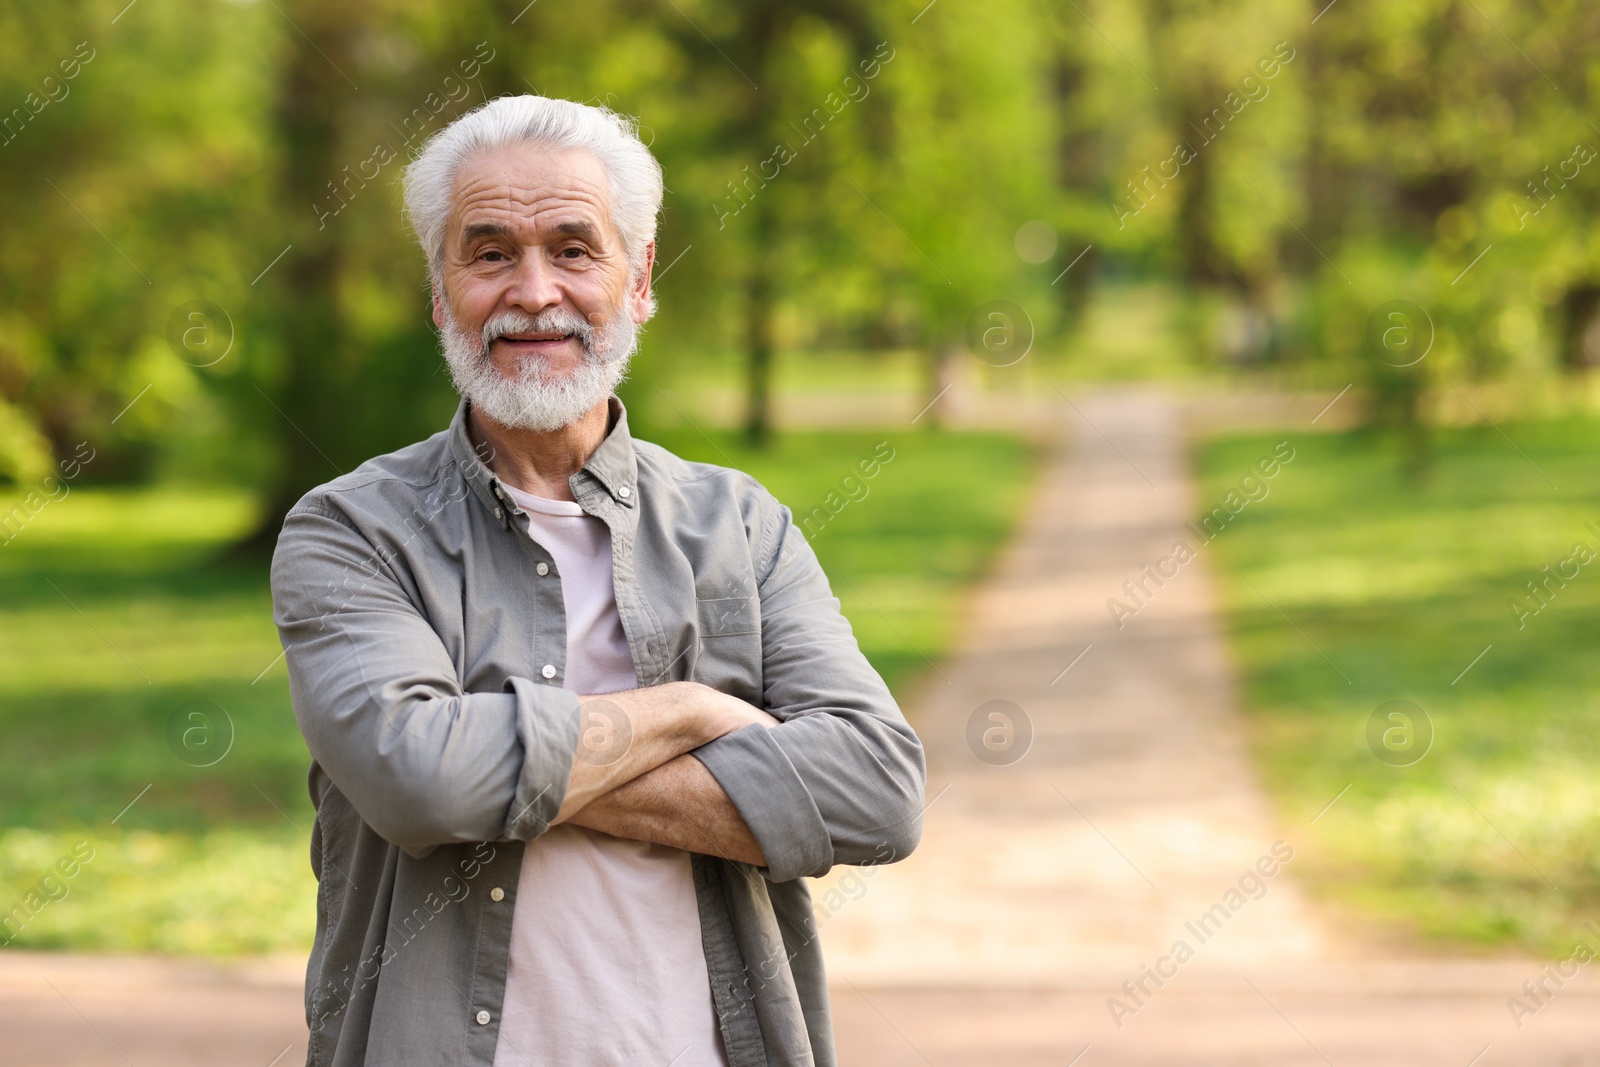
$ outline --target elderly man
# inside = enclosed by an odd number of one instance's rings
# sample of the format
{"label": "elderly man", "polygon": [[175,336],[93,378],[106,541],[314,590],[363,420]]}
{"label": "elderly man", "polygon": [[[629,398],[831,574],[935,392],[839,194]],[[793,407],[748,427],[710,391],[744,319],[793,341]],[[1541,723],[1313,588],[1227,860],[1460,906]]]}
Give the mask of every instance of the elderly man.
{"label": "elderly man", "polygon": [[630,124],[604,109],[525,95],[492,101],[440,131],[405,172],[406,207],[430,266],[434,320],[462,403],[449,429],[313,490],[287,516],[271,577],[297,718],[311,752],[319,919],[306,984],[310,1065],[830,1065],[834,1060],[824,977],[804,876],[903,858],[918,842],[925,772],[920,744],[859,649],[812,551],[784,508],[745,473],[686,461],[631,436],[615,390],[654,305],[650,289],[662,173]]}

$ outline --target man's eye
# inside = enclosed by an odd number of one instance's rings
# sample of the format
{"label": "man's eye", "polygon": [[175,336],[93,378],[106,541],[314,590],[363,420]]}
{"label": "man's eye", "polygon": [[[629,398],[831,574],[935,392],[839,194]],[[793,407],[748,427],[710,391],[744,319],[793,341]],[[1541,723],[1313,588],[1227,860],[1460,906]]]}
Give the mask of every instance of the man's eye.
{"label": "man's eye", "polygon": [[503,253],[497,250],[487,250],[479,257],[487,261],[496,262],[502,261],[506,258]]}
{"label": "man's eye", "polygon": [[562,250],[559,254],[562,257],[572,259],[580,258],[585,254],[583,249],[576,247],[570,247]]}

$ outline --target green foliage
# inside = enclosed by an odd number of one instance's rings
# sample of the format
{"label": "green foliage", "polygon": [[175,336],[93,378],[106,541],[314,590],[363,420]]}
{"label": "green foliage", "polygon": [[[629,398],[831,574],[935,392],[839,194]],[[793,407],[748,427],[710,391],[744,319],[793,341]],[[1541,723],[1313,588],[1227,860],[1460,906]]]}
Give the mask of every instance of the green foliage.
{"label": "green foliage", "polygon": [[[733,0],[433,7],[395,0],[186,5],[170,0],[67,0],[44,17],[14,5],[0,8],[0,152],[10,223],[0,235],[0,477],[23,481],[88,439],[100,452],[90,478],[120,482],[173,473],[272,487],[261,530],[298,491],[430,427],[451,401],[429,323],[420,260],[400,217],[397,174],[429,134],[484,98],[535,89],[637,114],[669,177],[657,259],[661,307],[630,393],[640,425],[671,416],[656,392],[706,351],[738,353],[749,425],[764,428],[780,354],[819,350],[920,352],[919,387],[937,393],[978,307],[1000,298],[1023,306],[1046,350],[1086,324],[1097,278],[1184,284],[1173,320],[1191,348],[1181,369],[1231,362],[1277,367],[1293,381],[1334,388],[1360,381],[1374,419],[1415,426],[1438,416],[1437,398],[1462,382],[1543,375],[1600,361],[1600,240],[1585,222],[1599,206],[1591,100],[1600,14],[1575,0],[1534,4],[1291,0],[940,4],[901,0],[754,5]],[[1374,308],[1400,298],[1421,305],[1435,339],[1425,367],[1406,375],[1375,373],[1359,338]],[[214,363],[173,342],[189,327],[229,346]],[[1024,261],[1014,240],[1030,221],[1044,250]]]}
{"label": "green foliage", "polygon": [[[1600,575],[1584,564],[1570,581],[1545,585],[1541,601],[1526,586],[1572,556],[1578,541],[1599,552],[1600,478],[1593,464],[1600,426],[1588,420],[1503,426],[1523,455],[1493,430],[1441,430],[1432,479],[1420,487],[1399,478],[1380,444],[1367,434],[1292,436],[1298,457],[1272,485],[1270,498],[1249,508],[1212,543],[1258,759],[1286,826],[1307,839],[1307,875],[1318,893],[1363,917],[1416,936],[1550,952],[1568,949],[1577,926],[1600,900],[1600,794],[1594,785],[1600,762],[1600,664],[1588,653],[1600,597]],[[1421,705],[1435,730],[1432,748],[1418,763],[1398,768],[1379,761],[1367,745],[1368,720],[1380,705],[1398,698]],[[1202,456],[1204,499],[1215,498],[1280,437],[1213,441]],[[1307,825],[1347,784],[1351,788],[1312,825]]]}
{"label": "green foliage", "polygon": [[[308,836],[313,817],[304,781],[309,758],[293,718],[263,570],[216,562],[219,551],[253,523],[257,504],[243,493],[169,489],[127,491],[89,488],[49,504],[0,549],[0,727],[7,742],[0,754],[0,912],[17,903],[81,840],[96,851],[61,899],[47,906],[22,930],[17,945],[215,954],[306,949],[314,916]],[[895,455],[819,532],[814,542],[866,654],[897,690],[949,649],[962,592],[986,567],[1017,518],[1034,470],[1030,448],[1015,438],[984,434],[800,434],[783,437],[775,453],[751,454],[725,431],[707,438],[687,428],[662,440],[692,458],[747,467],[799,513],[821,504],[886,439]],[[183,731],[198,724],[212,732],[192,742],[232,739],[213,765],[204,746],[184,746]],[[208,723],[187,717],[197,707],[213,717]]]}
{"label": "green foliage", "polygon": [[[604,104],[638,117],[669,178],[657,263],[662,309],[631,393],[642,425],[679,356],[707,346],[740,349],[750,362],[752,419],[764,421],[773,352],[817,345],[950,347],[975,305],[1028,284],[1009,243],[1020,221],[1050,214],[1049,138],[1053,115],[1037,74],[1045,59],[1032,28],[1043,15],[1027,0],[1008,0],[975,13],[885,0],[857,9],[819,0],[762,11],[720,0],[643,10],[619,0],[581,6],[498,3],[445,12],[395,0],[204,6],[145,0],[129,11],[100,0],[72,0],[47,20],[0,10],[3,99],[21,100],[63,60],[83,55],[63,95],[0,145],[13,161],[0,178],[19,223],[0,234],[0,276],[17,299],[0,350],[0,412],[5,412],[0,478],[38,467],[24,446],[34,427],[61,456],[86,439],[100,450],[92,478],[126,482],[169,472],[271,487],[262,533],[301,491],[372,454],[416,438],[450,403],[429,320],[421,257],[401,218],[397,175],[430,134],[487,97],[533,91]],[[996,47],[966,47],[980,33]]]}

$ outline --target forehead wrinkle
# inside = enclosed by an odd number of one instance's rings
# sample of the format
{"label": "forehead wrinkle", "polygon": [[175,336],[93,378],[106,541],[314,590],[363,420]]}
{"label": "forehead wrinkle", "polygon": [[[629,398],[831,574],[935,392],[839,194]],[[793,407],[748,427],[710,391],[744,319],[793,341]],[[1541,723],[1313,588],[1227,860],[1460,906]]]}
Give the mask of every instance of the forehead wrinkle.
{"label": "forehead wrinkle", "polygon": [[609,187],[599,161],[585,154],[572,152],[535,153],[505,150],[469,160],[457,176],[455,200],[461,210],[484,200],[500,199],[509,204],[530,206],[544,199],[562,199],[584,203],[604,215],[609,211]]}
{"label": "forehead wrinkle", "polygon": [[[586,229],[599,236],[608,230],[610,222],[607,199],[581,181],[533,187],[510,184],[486,176],[468,183],[457,195],[457,217],[464,232],[485,225],[485,216],[506,230],[519,230],[531,222],[535,234],[550,230],[555,234],[580,234]],[[551,222],[546,221],[554,213],[566,216]]]}
{"label": "forehead wrinkle", "polygon": [[502,174],[497,176],[487,176],[466,182],[459,187],[455,198],[458,204],[473,203],[488,199],[496,199],[521,204],[532,204],[542,199],[555,198],[579,201],[601,210],[609,202],[601,186],[571,177],[550,182],[531,182],[525,178],[519,180]]}

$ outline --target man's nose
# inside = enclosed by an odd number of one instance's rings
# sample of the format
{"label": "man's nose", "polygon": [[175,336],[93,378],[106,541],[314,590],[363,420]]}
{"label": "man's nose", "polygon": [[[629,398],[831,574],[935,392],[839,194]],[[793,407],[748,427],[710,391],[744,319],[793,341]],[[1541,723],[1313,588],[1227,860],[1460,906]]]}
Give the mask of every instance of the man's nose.
{"label": "man's nose", "polygon": [[505,295],[506,302],[531,314],[537,314],[546,309],[561,304],[565,296],[556,273],[540,254],[521,257],[512,278],[510,287]]}

